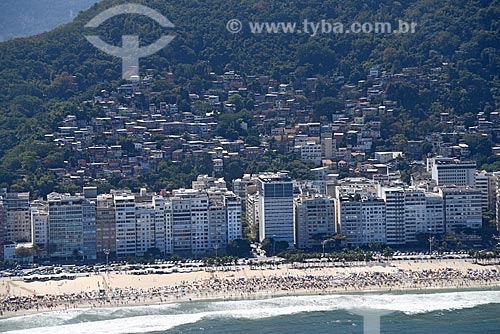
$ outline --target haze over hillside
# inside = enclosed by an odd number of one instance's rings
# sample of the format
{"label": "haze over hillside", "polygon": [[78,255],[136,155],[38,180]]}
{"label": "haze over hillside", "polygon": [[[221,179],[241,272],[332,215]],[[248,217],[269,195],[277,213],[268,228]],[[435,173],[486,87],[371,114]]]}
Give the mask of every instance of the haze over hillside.
{"label": "haze over hillside", "polygon": [[62,24],[72,21],[80,11],[88,9],[93,4],[99,2],[99,0],[4,0],[0,2],[0,41],[4,41],[13,38],[30,36],[50,30]]}

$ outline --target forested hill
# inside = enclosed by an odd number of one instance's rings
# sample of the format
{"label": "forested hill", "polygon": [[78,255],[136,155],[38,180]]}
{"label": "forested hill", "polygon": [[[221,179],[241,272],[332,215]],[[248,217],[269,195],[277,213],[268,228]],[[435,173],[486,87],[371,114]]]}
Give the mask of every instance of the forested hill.
{"label": "forested hill", "polygon": [[80,11],[88,9],[93,4],[99,2],[99,0],[4,0],[0,2],[0,41],[4,41],[13,38],[31,36],[53,29],[62,24],[72,21]]}
{"label": "forested hill", "polygon": [[[174,72],[178,86],[192,93],[202,94],[210,79],[209,72],[221,73],[229,68],[245,75],[269,75],[284,82],[298,82],[310,76],[329,77],[342,74],[350,83],[366,78],[369,68],[376,64],[388,71],[398,72],[407,67],[433,68],[448,64],[441,78],[450,85],[433,91],[421,90],[415,86],[406,86],[395,93],[403,106],[407,107],[407,117],[416,119],[415,124],[434,113],[445,111],[458,114],[493,110],[500,105],[500,0],[402,0],[398,1],[382,0],[356,1],[310,0],[265,1],[261,0],[213,0],[207,1],[185,0],[145,0],[136,2],[146,5],[162,13],[176,25],[168,31],[176,35],[173,42],[155,55],[141,59],[141,69],[157,69],[159,73]],[[97,29],[87,29],[83,26],[102,11],[116,4],[133,2],[105,0],[79,14],[73,22],[35,37],[11,40],[0,44],[0,186],[9,186],[21,176],[29,180],[30,172],[22,161],[53,153],[51,159],[41,159],[36,169],[41,173],[49,167],[57,167],[66,156],[45,144],[38,146],[32,143],[43,139],[43,135],[54,130],[65,114],[77,114],[81,117],[90,117],[92,111],[81,107],[81,101],[92,99],[95,92],[118,85],[121,74],[121,60],[104,54],[84,39],[85,34],[97,34],[110,44],[119,45],[123,34],[141,34],[141,45],[149,45],[167,32],[155,22],[142,16],[132,15],[116,17],[107,21]],[[301,22],[305,19],[316,22],[325,19],[348,24],[355,22],[390,22],[395,24],[400,20],[418,23],[416,34],[326,34],[313,37],[307,34],[251,34],[247,25],[240,34],[231,34],[226,29],[227,20],[237,18],[246,23],[250,21],[270,22],[275,21]],[[337,89],[323,89],[324,96],[337,94]],[[171,94],[181,94],[179,88]]]}

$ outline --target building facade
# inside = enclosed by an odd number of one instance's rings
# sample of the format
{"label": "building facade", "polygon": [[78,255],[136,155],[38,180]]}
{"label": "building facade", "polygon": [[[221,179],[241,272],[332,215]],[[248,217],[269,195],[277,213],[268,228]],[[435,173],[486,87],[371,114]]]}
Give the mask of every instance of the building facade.
{"label": "building facade", "polygon": [[19,193],[9,193],[5,191],[2,195],[3,198],[6,221],[5,230],[5,241],[14,242],[31,242],[31,224],[29,198],[29,192]]}
{"label": "building facade", "polygon": [[108,256],[115,257],[116,255],[116,234],[115,211],[113,200],[113,196],[109,194],[98,195],[96,202],[96,252],[99,259],[106,259],[106,252]]}
{"label": "building facade", "polygon": [[114,198],[116,233],[116,255],[121,258],[129,256],[135,256],[137,243],[136,242],[136,219],[135,196],[130,193],[122,193],[120,194],[116,193],[113,198]]}
{"label": "building facade", "polygon": [[481,190],[471,187],[450,187],[440,187],[440,193],[443,198],[444,204],[445,232],[457,232],[461,229],[467,228],[476,230],[482,228],[482,197]]}
{"label": "building facade", "polygon": [[30,212],[31,218],[31,227],[32,235],[31,239],[33,244],[38,250],[42,255],[46,255],[48,250],[49,244],[49,216],[48,207],[47,203],[40,202],[36,203],[32,203]]}
{"label": "building facade", "polygon": [[447,158],[437,157],[428,159],[428,168],[432,174],[432,179],[436,181],[438,186],[445,186],[449,185],[462,186],[475,186],[475,179],[476,163],[473,161],[462,161],[452,158]]}
{"label": "building facade", "polygon": [[358,246],[369,245],[370,243],[383,244],[387,243],[386,218],[386,206],[383,200],[372,195],[366,194],[362,195],[358,194],[353,195],[343,194],[336,199],[337,204],[338,226],[338,230],[341,235],[345,236],[345,245],[356,247]]}
{"label": "building facade", "polygon": [[322,237],[335,235],[336,231],[335,210],[334,199],[318,195],[309,195],[305,194],[294,200],[295,232],[296,246],[301,249],[317,247],[321,246]]}
{"label": "building facade", "polygon": [[48,210],[49,216],[48,220],[49,240],[48,252],[50,257],[62,258],[95,259],[95,251],[92,255],[92,248],[86,248],[84,232],[88,227],[83,226],[90,221],[95,220],[95,204],[78,195],[52,193],[47,196],[48,202]]}
{"label": "building facade", "polygon": [[381,198],[386,202],[386,236],[388,245],[401,245],[406,243],[405,210],[405,192],[403,188],[397,187],[381,187]]}
{"label": "building facade", "polygon": [[259,238],[261,242],[266,238],[271,238],[277,241],[287,241],[291,248],[294,244],[294,224],[293,201],[293,184],[291,178],[285,173],[269,174],[261,174],[258,179],[259,205]]}

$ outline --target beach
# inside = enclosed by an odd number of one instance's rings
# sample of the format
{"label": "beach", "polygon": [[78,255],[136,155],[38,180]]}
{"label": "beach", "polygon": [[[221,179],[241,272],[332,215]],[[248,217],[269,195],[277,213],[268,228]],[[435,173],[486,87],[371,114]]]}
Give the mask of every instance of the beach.
{"label": "beach", "polygon": [[469,260],[438,260],[436,261],[393,261],[388,264],[373,263],[366,265],[339,267],[325,264],[321,265],[301,265],[284,264],[259,268],[253,268],[249,266],[230,266],[216,270],[207,268],[192,272],[165,274],[135,275],[125,272],[112,272],[95,274],[70,280],[35,282],[27,282],[10,278],[4,278],[0,280],[1,317],[10,317],[57,310],[145,305],[186,301],[219,299],[223,300],[260,298],[291,295],[326,294],[353,292],[411,291],[429,289],[448,289],[459,290],[481,288],[491,288],[500,286],[500,267],[495,265],[487,266],[478,265]]}

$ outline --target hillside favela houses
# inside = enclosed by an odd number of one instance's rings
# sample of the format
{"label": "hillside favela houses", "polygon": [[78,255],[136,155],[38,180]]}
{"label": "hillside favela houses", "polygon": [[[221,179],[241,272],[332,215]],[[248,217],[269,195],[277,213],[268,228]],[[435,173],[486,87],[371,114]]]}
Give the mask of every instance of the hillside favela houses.
{"label": "hillside favela houses", "polygon": [[[0,257],[8,260],[31,259],[101,261],[106,257],[121,259],[132,257],[200,257],[223,253],[231,241],[243,239],[259,242],[266,240],[285,243],[290,247],[315,251],[330,247],[365,247],[372,245],[399,247],[423,246],[432,237],[469,248],[483,244],[484,229],[500,219],[499,172],[481,170],[465,140],[469,136],[490,140],[492,154],[500,155],[500,143],[495,142],[500,124],[499,112],[473,114],[466,123],[463,117],[442,112],[436,121],[444,131],[428,133],[422,140],[410,140],[399,135],[383,141],[383,121],[400,112],[399,102],[387,98],[386,91],[391,82],[418,85],[437,81],[436,74],[445,69],[445,64],[438,68],[405,68],[396,74],[374,65],[365,79],[351,85],[341,74],[326,78],[312,77],[292,83],[278,81],[267,76],[242,75],[232,69],[220,74],[212,73],[205,94],[189,93],[182,105],[156,99],[148,105],[142,99],[150,97],[149,88],[157,81],[175,82],[175,73],[160,74],[152,70],[145,76],[110,91],[102,90],[84,104],[97,112],[88,118],[67,114],[55,132],[45,134],[45,141],[71,153],[72,159],[49,171],[62,184],[79,185],[73,193],[50,193],[42,198],[32,193],[2,189],[0,196]],[[188,166],[191,161],[200,161],[205,175],[190,174],[191,187],[187,189],[156,183],[157,189],[120,189],[116,184],[163,173],[171,167]],[[327,85],[339,90],[337,101],[317,97],[318,87]],[[106,184],[106,193],[97,192],[98,184]],[[277,169],[275,162],[287,158],[286,162]]]}

